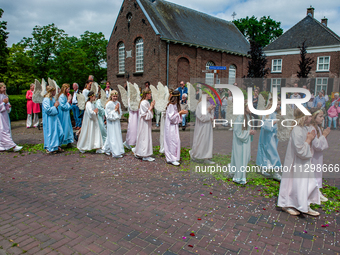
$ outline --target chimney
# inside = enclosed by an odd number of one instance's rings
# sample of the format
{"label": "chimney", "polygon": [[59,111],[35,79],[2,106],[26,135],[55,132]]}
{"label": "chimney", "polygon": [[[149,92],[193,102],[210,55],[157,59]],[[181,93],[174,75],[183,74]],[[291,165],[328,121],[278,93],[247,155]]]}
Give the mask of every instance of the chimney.
{"label": "chimney", "polygon": [[314,9],[311,5],[308,9],[307,7],[307,15],[312,16],[310,17],[314,18],[314,13],[315,7]]}
{"label": "chimney", "polygon": [[322,24],[327,27],[327,25],[328,19],[324,17],[325,18],[321,19],[321,24]]}

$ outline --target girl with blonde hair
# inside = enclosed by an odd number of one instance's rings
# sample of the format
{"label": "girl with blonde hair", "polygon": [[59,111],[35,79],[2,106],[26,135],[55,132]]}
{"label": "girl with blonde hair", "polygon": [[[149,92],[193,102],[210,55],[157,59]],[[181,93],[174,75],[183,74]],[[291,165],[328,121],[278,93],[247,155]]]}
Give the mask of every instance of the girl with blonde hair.
{"label": "girl with blonde hair", "polygon": [[280,184],[280,188],[278,200],[278,205],[283,210],[294,216],[298,215],[302,212],[314,216],[318,216],[320,213],[311,209],[309,204],[313,203],[320,204],[320,194],[318,185],[314,174],[311,170],[311,160],[313,156],[312,143],[316,135],[315,129],[310,132],[309,125],[313,116],[305,116],[300,109],[295,109],[294,115],[297,125],[292,129],[288,145],[282,171],[282,179]]}
{"label": "girl with blonde hair", "polygon": [[103,151],[108,155],[112,154],[112,157],[119,158],[123,157],[124,152],[125,154],[122,136],[120,120],[122,116],[121,106],[118,100],[118,92],[115,90],[111,90],[108,101],[105,108],[105,114],[107,121],[107,135],[106,140],[103,147]]}
{"label": "girl with blonde hair", "polygon": [[[317,108],[311,108],[312,118],[310,127],[310,131],[315,131],[316,133],[315,139],[312,142],[312,148],[314,152],[312,157],[311,162],[315,170],[315,176],[319,189],[323,188],[322,187],[322,180],[323,158],[323,151],[328,148],[327,136],[329,135],[330,131],[330,127],[323,129],[321,126],[324,120],[324,115],[322,110]],[[320,201],[323,202],[329,201],[320,191]],[[318,168],[321,171],[317,171]]]}
{"label": "girl with blonde hair", "polygon": [[148,100],[152,99],[151,89],[147,88],[143,90],[142,97],[139,106],[139,118],[137,136],[136,146],[132,150],[136,158],[141,158],[145,161],[154,161],[154,158],[150,157],[153,153],[152,140],[152,134],[151,130],[152,126],[153,110],[155,103],[154,99],[150,104]]}
{"label": "girl with blonde hair", "polygon": [[[64,137],[62,144],[67,144],[68,147],[71,147],[73,142],[73,132],[71,120],[70,115],[70,111],[72,107],[69,103],[72,99],[72,95],[70,95],[69,93],[70,89],[70,85],[68,84],[63,84],[60,91],[58,95],[59,109],[58,108],[59,111],[58,116],[61,123],[63,129]],[[68,93],[69,94],[69,95],[67,98]]]}
{"label": "girl with blonde hair", "polygon": [[56,93],[56,88],[49,86],[47,86],[47,93],[44,98],[42,104],[43,122],[44,144],[44,149],[46,149],[46,152],[49,153],[60,151],[62,151],[61,146],[64,138],[63,129],[61,123],[59,119],[58,114],[59,101],[55,101],[54,97]]}
{"label": "girl with blonde hair", "polygon": [[5,84],[1,82],[0,85],[0,151],[3,151],[8,150],[13,148],[15,152],[19,151],[23,148],[22,147],[17,145],[13,142],[11,131],[10,123],[9,114],[11,110],[11,105],[9,104],[9,100],[7,95],[6,92],[6,86]]}

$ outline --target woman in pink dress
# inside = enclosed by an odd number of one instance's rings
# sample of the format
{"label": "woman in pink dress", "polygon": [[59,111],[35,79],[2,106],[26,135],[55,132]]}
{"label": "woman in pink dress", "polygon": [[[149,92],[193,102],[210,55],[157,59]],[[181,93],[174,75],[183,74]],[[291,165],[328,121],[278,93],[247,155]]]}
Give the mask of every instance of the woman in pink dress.
{"label": "woman in pink dress", "polygon": [[39,123],[39,118],[38,113],[40,113],[40,105],[37,103],[35,103],[32,101],[33,93],[35,85],[32,83],[30,86],[30,90],[28,90],[26,94],[27,104],[27,125],[26,123],[27,128],[30,128],[32,125],[32,114],[34,114],[33,121],[33,125],[35,128],[38,127]]}
{"label": "woman in pink dress", "polygon": [[166,110],[166,116],[164,128],[164,149],[167,163],[170,163],[176,166],[180,165],[179,161],[180,159],[180,152],[181,148],[180,143],[179,128],[178,124],[182,122],[182,114],[187,114],[188,112],[187,110],[183,110],[179,111],[181,108],[179,103],[180,101],[180,92],[176,90],[172,94]]}
{"label": "woman in pink dress", "polygon": [[14,151],[18,151],[22,149],[22,147],[17,145],[13,142],[10,127],[9,113],[11,109],[11,105],[9,104],[9,100],[7,95],[6,92],[6,86],[4,83],[0,83],[0,151],[3,151],[8,150],[13,148]]}

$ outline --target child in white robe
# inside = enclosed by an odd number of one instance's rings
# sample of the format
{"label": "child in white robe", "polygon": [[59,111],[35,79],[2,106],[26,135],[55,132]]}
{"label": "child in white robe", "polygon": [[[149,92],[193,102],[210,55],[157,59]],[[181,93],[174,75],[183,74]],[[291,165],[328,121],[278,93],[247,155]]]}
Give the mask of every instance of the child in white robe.
{"label": "child in white robe", "polygon": [[88,100],[85,106],[85,111],[82,126],[77,145],[77,147],[81,153],[85,153],[85,151],[89,150],[96,149],[96,153],[103,153],[102,149],[103,143],[101,134],[99,126],[97,114],[99,109],[95,108],[94,102],[96,98],[94,92],[90,91],[88,95]]}
{"label": "child in white robe", "polygon": [[[323,158],[323,151],[328,148],[328,144],[327,139],[326,139],[330,132],[330,128],[329,127],[324,130],[320,128],[324,120],[324,114],[322,110],[317,108],[313,108],[312,110],[311,108],[312,117],[311,126],[311,131],[315,129],[316,135],[316,136],[312,143],[313,153],[314,151],[313,156],[311,162],[314,167],[315,171],[314,170],[316,180],[317,180],[318,185],[319,189],[322,188],[322,180]],[[323,202],[329,201],[328,200],[320,191],[320,201]],[[321,171],[316,171],[319,169]]]}
{"label": "child in white robe", "polygon": [[206,105],[207,105],[206,114],[202,114],[202,109],[203,105],[202,96],[196,108],[196,117],[192,148],[189,152],[192,161],[197,162],[203,161],[203,163],[208,164],[215,164],[215,162],[211,161],[212,156],[213,152],[213,125],[215,105],[210,105],[209,101],[210,97],[208,95]]}
{"label": "child in white robe", "polygon": [[246,168],[250,160],[251,156],[251,135],[255,135],[256,131],[251,129],[252,128],[248,125],[248,121],[251,120],[251,113],[246,103],[244,109],[244,114],[237,117],[235,124],[233,122],[233,134],[232,151],[230,167],[231,170],[236,171],[233,177],[233,181],[240,184],[246,184]]}
{"label": "child in white robe", "polygon": [[154,158],[150,157],[153,153],[152,140],[152,135],[151,130],[152,126],[153,110],[155,103],[154,99],[150,104],[148,100],[151,100],[152,96],[150,89],[146,88],[143,92],[142,98],[139,107],[139,118],[137,136],[136,146],[132,150],[136,158],[141,158],[145,161],[154,161]]}
{"label": "child in white robe", "polygon": [[166,118],[164,126],[164,149],[167,163],[170,163],[176,166],[180,165],[179,161],[180,159],[180,152],[181,148],[180,143],[179,129],[178,124],[182,122],[182,115],[187,114],[187,110],[180,110],[179,112],[180,106],[180,91],[174,91],[171,96],[170,101],[167,106],[166,113]]}
{"label": "child in white robe", "polygon": [[123,142],[120,121],[122,114],[120,103],[118,101],[118,93],[116,90],[112,90],[105,108],[105,114],[107,121],[107,135],[105,143],[103,147],[103,151],[108,155],[112,154],[113,157],[117,158],[121,158],[125,152]]}
{"label": "child in white robe", "polygon": [[297,108],[294,115],[298,124],[292,129],[288,145],[284,162],[283,171],[278,200],[278,206],[283,208],[281,209],[292,215],[299,215],[300,212],[308,214],[312,216],[318,216],[320,213],[311,209],[309,204],[313,203],[320,204],[320,194],[316,179],[314,174],[311,170],[311,159],[313,155],[311,147],[312,142],[316,134],[314,130],[310,132],[308,127],[312,118],[311,116],[306,116]]}

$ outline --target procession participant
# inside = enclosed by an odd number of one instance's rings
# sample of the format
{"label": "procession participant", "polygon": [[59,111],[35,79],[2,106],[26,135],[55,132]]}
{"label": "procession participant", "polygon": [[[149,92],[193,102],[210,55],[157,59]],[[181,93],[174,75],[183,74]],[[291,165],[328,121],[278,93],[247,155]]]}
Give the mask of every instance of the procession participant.
{"label": "procession participant", "polygon": [[207,107],[205,116],[202,112],[202,106],[203,102],[201,97],[196,108],[196,117],[192,148],[189,152],[192,161],[196,162],[200,162],[202,159],[205,164],[215,164],[215,162],[211,161],[213,150],[213,127],[212,123],[214,119],[214,115],[215,105],[210,104],[209,100],[211,99],[210,96],[207,96],[207,103],[206,101]]}
{"label": "procession participant", "polygon": [[151,100],[152,96],[150,89],[147,88],[143,90],[142,98],[139,107],[139,118],[137,136],[136,146],[132,150],[137,158],[141,158],[145,161],[154,161],[154,158],[150,157],[153,153],[152,140],[152,135],[151,130],[152,126],[153,110],[155,103],[154,99],[150,104],[148,100]]}
{"label": "procession participant", "polygon": [[[321,126],[323,122],[324,118],[323,111],[314,107],[311,111],[312,114],[311,127],[310,131],[314,130],[316,134],[315,138],[312,142],[313,156],[311,160],[312,165],[312,169],[315,169],[314,174],[315,172],[315,176],[319,189],[323,188],[322,187],[322,180],[323,158],[323,151],[328,148],[328,143],[326,139],[330,132],[330,128],[329,127],[323,130]],[[325,202],[329,200],[320,192],[320,202]]]}
{"label": "procession participant", "polygon": [[97,100],[96,99],[95,105],[98,110],[98,121],[104,145],[107,137],[107,132],[106,127],[104,122],[105,110],[103,106],[102,107],[101,98],[101,94],[99,89]]}
{"label": "procession participant", "polygon": [[182,97],[182,101],[181,99],[180,102],[181,110],[186,110],[186,113],[182,115],[182,130],[185,131],[186,127],[186,118],[188,114],[188,108],[187,99],[188,95],[185,93],[183,93]]}
{"label": "procession participant", "polygon": [[[261,167],[262,173],[264,176],[268,177],[271,175],[266,171],[270,169],[274,170],[274,168],[278,170],[281,169],[282,164],[281,163],[277,148],[278,146],[278,141],[277,132],[278,130],[276,117],[280,112],[281,102],[279,101],[276,108],[275,112],[262,118],[263,124],[261,128],[258,146],[257,156],[256,160],[256,164]],[[273,179],[280,181],[281,177],[276,171],[271,171]],[[266,108],[267,110],[272,108],[272,99]]]}
{"label": "procession participant", "polygon": [[164,149],[167,163],[170,163],[176,166],[180,165],[179,161],[180,159],[180,152],[181,148],[180,143],[179,129],[178,125],[182,120],[182,115],[187,114],[188,110],[181,110],[180,101],[180,91],[174,91],[170,100],[167,106],[166,113],[166,118],[164,128]]}
{"label": "procession participant", "polygon": [[82,120],[80,110],[78,106],[77,95],[78,94],[80,93],[78,84],[77,83],[73,83],[73,89],[74,91],[72,99],[72,110],[75,121],[75,125],[74,129],[77,130],[79,130],[81,128],[81,124]]}
{"label": "procession participant", "polygon": [[[137,137],[138,126],[139,114],[139,110],[133,111],[135,110],[131,109],[131,104],[137,103],[139,101],[134,102],[131,101],[136,99],[128,98],[128,108],[129,112],[128,125],[127,131],[126,138],[125,142],[123,144],[126,148],[130,150],[133,149],[130,147],[136,145]],[[127,83],[126,81],[126,88],[128,88]],[[130,88],[133,89],[135,88],[131,86]],[[138,92],[136,88],[136,92],[139,93],[139,90]]]}
{"label": "procession participant", "polygon": [[44,145],[44,149],[46,149],[46,152],[49,153],[60,151],[62,151],[61,146],[64,139],[63,127],[60,122],[58,115],[59,111],[58,107],[60,102],[55,100],[56,89],[48,85],[46,89],[47,93],[44,98],[42,103],[43,123]]}
{"label": "procession participant", "polygon": [[320,213],[311,209],[309,204],[313,203],[320,204],[320,194],[318,185],[315,177],[314,172],[310,171],[311,167],[311,159],[313,155],[311,145],[316,135],[315,130],[309,132],[309,127],[312,117],[310,116],[305,116],[300,109],[296,109],[294,114],[297,124],[292,130],[290,135],[283,167],[283,171],[278,200],[278,206],[290,214],[295,216],[300,214],[300,212],[308,214],[312,216],[318,216]]}
{"label": "procession participant", "polygon": [[92,83],[92,81],[88,80],[85,85],[85,87],[83,91],[82,90],[82,94],[83,94],[85,98],[85,102],[89,101],[88,100],[88,95],[91,89]]}
{"label": "procession participant", "polygon": [[103,147],[103,151],[108,155],[112,154],[112,156],[117,158],[121,158],[125,152],[122,137],[121,126],[120,121],[122,114],[120,103],[118,101],[118,93],[116,90],[112,90],[109,97],[109,100],[106,104],[105,110],[105,114],[107,121],[107,137],[105,143]]}
{"label": "procession participant", "polygon": [[68,102],[68,101],[72,100],[72,95],[67,96],[70,90],[70,85],[68,84],[63,84],[60,92],[58,95],[58,99],[57,99],[59,103],[58,114],[59,119],[62,126],[64,137],[62,143],[63,144],[67,144],[68,147],[71,147],[73,142],[73,132],[71,120],[70,115],[70,111],[72,107]]}
{"label": "procession participant", "polygon": [[40,105],[39,103],[35,103],[32,101],[33,93],[35,85],[33,82],[30,86],[30,90],[28,90],[26,94],[27,104],[27,116],[26,127],[29,128],[31,127],[32,123],[32,114],[34,115],[33,120],[33,125],[35,128],[39,126],[39,115],[38,115],[40,112]]}
{"label": "procession participant", "polygon": [[256,131],[251,129],[250,125],[248,125],[248,121],[252,119],[252,115],[246,102],[244,109],[244,115],[239,115],[236,119],[234,124],[233,122],[233,133],[232,150],[230,168],[232,171],[236,170],[233,177],[233,181],[240,184],[246,184],[246,168],[250,160],[251,154],[251,135],[255,135]]}
{"label": "procession participant", "polygon": [[9,113],[11,109],[11,105],[9,104],[9,100],[7,95],[6,92],[6,86],[5,84],[1,82],[0,85],[0,151],[3,151],[11,149],[16,152],[21,150],[23,146],[19,146],[14,143],[12,137],[10,124]]}
{"label": "procession participant", "polygon": [[[164,112],[163,110],[161,113],[161,117],[160,132],[160,147],[159,152],[161,153],[165,153],[164,148],[164,128],[166,116],[166,108]],[[173,89],[169,89],[169,93],[168,102],[170,102],[172,94],[174,90]]]}
{"label": "procession participant", "polygon": [[101,133],[99,127],[97,114],[99,109],[95,108],[94,102],[96,98],[94,92],[90,91],[88,94],[88,99],[86,103],[85,108],[84,116],[82,126],[77,145],[77,147],[82,154],[89,150],[96,149],[96,153],[103,153],[102,149],[101,149],[103,145]]}
{"label": "procession participant", "polygon": [[111,85],[109,81],[107,81],[106,84],[105,92],[107,100],[109,98],[111,91],[111,87],[110,89]]}

